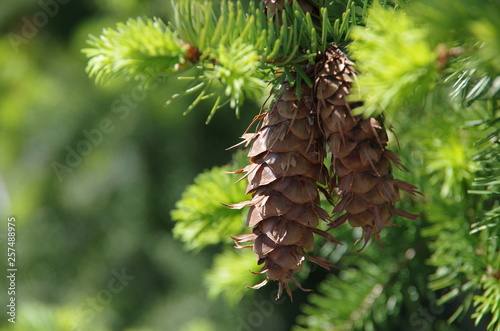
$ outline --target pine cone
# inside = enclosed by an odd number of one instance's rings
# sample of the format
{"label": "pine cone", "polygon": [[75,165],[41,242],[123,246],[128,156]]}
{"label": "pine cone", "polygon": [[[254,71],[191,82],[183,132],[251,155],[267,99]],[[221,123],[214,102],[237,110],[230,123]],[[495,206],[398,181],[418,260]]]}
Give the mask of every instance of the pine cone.
{"label": "pine cone", "polygon": [[317,100],[317,111],[320,117],[322,131],[328,143],[329,151],[332,155],[329,185],[330,190],[338,189],[341,200],[334,209],[334,213],[338,214],[347,211],[330,225],[332,229],[347,221],[352,227],[363,227],[365,242],[363,248],[371,237],[375,237],[379,242],[379,232],[385,227],[391,225],[393,213],[409,219],[416,219],[418,215],[396,209],[393,205],[400,199],[399,190],[415,195],[417,191],[415,186],[393,177],[391,163],[400,169],[405,169],[397,155],[386,148],[388,138],[382,117],[363,118],[361,115],[355,116],[351,114],[351,110],[361,105],[361,103],[348,102],[347,97],[350,92],[352,82],[357,74],[354,68],[354,64],[338,47],[334,46],[325,53],[323,58],[316,65],[315,89]]}
{"label": "pine cone", "polygon": [[[301,100],[297,99],[296,90],[292,87],[273,102],[269,111],[257,117],[263,121],[258,133],[244,135],[246,142],[252,143],[249,153],[251,164],[236,173],[245,173],[249,183],[247,193],[253,193],[252,200],[231,206],[235,208],[250,206],[246,225],[252,227],[254,233],[233,237],[238,248],[252,247],[258,258],[258,264],[263,264],[260,273],[267,273],[267,279],[251,288],[258,289],[271,280],[276,280],[280,283],[277,298],[281,296],[284,285],[289,296],[293,297],[287,282],[291,281],[304,290],[293,276],[294,272],[301,270],[303,259],[307,258],[328,270],[333,264],[323,258],[309,256],[304,250],[312,251],[314,246],[313,232],[334,243],[338,243],[331,235],[316,228],[320,219],[327,221],[329,214],[319,206],[319,194],[318,183],[326,184],[326,170],[323,164],[325,153],[316,118],[312,101],[312,88],[303,87]],[[251,245],[241,246],[240,243],[254,241]]]}

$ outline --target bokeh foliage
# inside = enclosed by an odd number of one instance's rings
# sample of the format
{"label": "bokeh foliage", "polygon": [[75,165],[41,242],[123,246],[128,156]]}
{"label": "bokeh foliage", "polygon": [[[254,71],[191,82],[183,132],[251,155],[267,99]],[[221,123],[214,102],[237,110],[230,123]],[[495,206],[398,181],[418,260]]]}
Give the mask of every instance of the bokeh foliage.
{"label": "bokeh foliage", "polygon": [[[254,43],[237,33],[221,47],[216,38],[205,42],[210,55],[205,62],[182,73],[190,83],[163,75],[177,63],[183,68],[183,47],[169,43],[175,39],[189,41],[212,36],[219,21],[211,15],[204,36],[190,33],[206,19],[205,11],[176,35],[185,15],[176,15],[164,1],[100,1],[68,3],[27,41],[13,48],[12,33],[22,37],[26,21],[42,9],[37,2],[27,0],[0,4],[4,36],[0,41],[2,64],[0,114],[0,217],[15,215],[18,221],[19,275],[19,330],[64,330],[75,327],[97,330],[232,330],[249,326],[255,313],[264,316],[258,330],[287,330],[296,322],[295,330],[392,330],[448,330],[499,329],[500,300],[499,103],[500,8],[497,1],[440,0],[384,1],[378,7],[370,1],[318,1],[329,9],[316,18],[323,23],[311,29],[312,18],[294,22],[295,11],[288,18],[291,28],[279,32],[289,50],[276,48],[280,59],[290,51],[300,55],[269,64],[255,34]],[[294,293],[295,304],[271,301],[273,288],[263,288],[257,293],[244,288],[257,280],[247,269],[255,268],[255,258],[246,251],[234,251],[229,236],[244,232],[245,214],[220,205],[243,200],[244,183],[234,184],[238,176],[224,173],[244,167],[241,155],[231,161],[231,152],[225,152],[260,110],[260,104],[243,103],[244,98],[259,98],[266,79],[284,80],[296,62],[312,60],[314,53],[295,50],[297,39],[306,48],[323,49],[331,40],[347,46],[361,73],[355,96],[366,101],[366,114],[384,111],[397,136],[390,141],[412,173],[398,173],[398,177],[418,185],[426,198],[402,201],[404,208],[424,215],[416,223],[396,218],[398,226],[383,231],[384,249],[372,244],[359,254],[353,242],[360,234],[345,227],[333,234],[345,245],[334,246],[319,240],[316,244],[317,253],[339,266],[329,274],[311,267],[300,275],[305,286],[315,290],[314,294]],[[145,71],[127,61],[110,71],[109,79],[123,68],[137,70],[127,76],[149,83],[138,89],[135,82],[124,83],[114,79],[107,88],[97,88],[84,74],[86,60],[80,52],[89,33],[98,36],[103,28],[132,18],[121,37],[125,45],[145,48],[139,57],[161,54],[166,48],[171,56]],[[106,302],[109,283],[124,268],[133,279]],[[246,4],[225,9],[233,25],[245,28]],[[211,111],[223,105],[225,100],[242,115],[239,121],[223,107],[207,127],[203,123]],[[160,106],[174,93],[188,90],[200,93],[196,103],[192,98],[174,98],[168,109]],[[114,128],[93,143],[88,133],[100,128],[106,118]],[[140,33],[148,31],[169,39],[139,45]],[[202,1],[181,1],[185,12],[205,8]],[[91,142],[91,152],[84,156],[77,148],[84,141]],[[111,42],[94,40],[94,45],[114,52]],[[271,28],[255,7],[249,13]],[[198,103],[198,108],[186,117],[180,115]],[[161,17],[172,25],[141,17]],[[220,102],[205,101],[215,92]],[[2,318],[0,330],[12,327]],[[244,64],[230,59],[239,53]],[[218,68],[211,61],[215,58],[223,60]],[[67,158],[76,151],[81,159]],[[54,168],[55,161],[67,168]]]}

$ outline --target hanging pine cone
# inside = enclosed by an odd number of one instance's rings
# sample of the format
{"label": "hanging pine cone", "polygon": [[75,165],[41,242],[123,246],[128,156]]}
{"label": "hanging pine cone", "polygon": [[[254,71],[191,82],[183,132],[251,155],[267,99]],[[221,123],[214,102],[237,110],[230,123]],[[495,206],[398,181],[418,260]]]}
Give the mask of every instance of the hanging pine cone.
{"label": "hanging pine cone", "polygon": [[320,119],[322,131],[328,143],[329,151],[332,155],[329,186],[332,191],[337,190],[342,200],[334,208],[334,214],[340,214],[345,210],[346,212],[331,224],[332,229],[347,221],[352,227],[363,227],[365,241],[363,248],[371,237],[375,237],[380,243],[379,234],[384,227],[391,225],[393,213],[409,219],[416,219],[418,215],[396,209],[394,205],[400,198],[399,191],[402,190],[413,195],[417,193],[415,185],[393,178],[391,163],[400,169],[405,169],[397,155],[386,148],[388,138],[382,117],[363,118],[361,115],[355,116],[351,114],[351,110],[362,104],[349,102],[346,97],[350,94],[351,84],[357,73],[354,69],[354,64],[338,47],[334,46],[326,52],[316,66],[315,91],[317,99],[317,109]]}
{"label": "hanging pine cone", "polygon": [[[305,251],[312,251],[314,246],[313,233],[320,235],[334,243],[338,243],[331,235],[316,228],[320,219],[327,221],[329,214],[319,206],[319,194],[318,183],[326,183],[326,170],[323,164],[325,153],[315,115],[311,88],[303,87],[301,101],[297,98],[295,89],[291,88],[273,102],[269,111],[257,117],[263,121],[258,133],[243,135],[246,142],[252,144],[249,153],[251,164],[236,173],[245,173],[249,183],[247,193],[253,193],[252,200],[231,206],[235,208],[250,206],[246,225],[252,227],[254,233],[233,237],[238,248],[252,247],[258,258],[258,264],[263,264],[260,273],[266,273],[267,279],[251,288],[258,289],[270,280],[279,281],[278,299],[280,297],[284,286],[289,296],[293,297],[287,282],[291,281],[304,290],[294,277],[294,272],[301,270],[303,260],[307,258],[328,270],[332,265],[329,261],[319,257],[309,256]],[[251,245],[242,246],[239,244],[252,241]]]}

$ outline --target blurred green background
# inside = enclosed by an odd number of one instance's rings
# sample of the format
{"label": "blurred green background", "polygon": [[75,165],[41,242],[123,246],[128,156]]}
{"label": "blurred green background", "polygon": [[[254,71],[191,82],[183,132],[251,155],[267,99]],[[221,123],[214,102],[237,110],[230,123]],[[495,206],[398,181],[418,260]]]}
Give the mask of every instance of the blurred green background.
{"label": "blurred green background", "polygon": [[[239,137],[260,107],[256,104],[247,104],[239,120],[230,109],[220,110],[208,126],[204,124],[212,104],[202,104],[187,116],[181,115],[193,99],[188,96],[177,98],[168,108],[164,104],[172,95],[186,88],[187,84],[172,77],[147,91],[138,90],[134,82],[127,83],[117,80],[111,86],[99,87],[85,74],[86,59],[81,53],[89,34],[99,35],[103,29],[130,17],[157,16],[167,21],[171,16],[171,2],[162,0],[49,1],[9,0],[0,3],[0,25],[2,32],[0,43],[0,217],[1,251],[6,252],[7,217],[14,216],[17,221],[17,322],[15,326],[6,321],[7,279],[3,275],[2,282],[0,330],[124,330],[234,330],[256,307],[229,307],[220,301],[209,301],[202,279],[204,270],[211,265],[216,248],[198,253],[185,253],[180,242],[172,238],[172,223],[169,214],[184,189],[201,170],[228,163],[233,153],[225,149],[240,141]],[[266,318],[267,329],[286,328],[284,322],[275,316]],[[6,268],[6,254],[1,254],[2,275]],[[258,294],[267,300],[273,288]]]}

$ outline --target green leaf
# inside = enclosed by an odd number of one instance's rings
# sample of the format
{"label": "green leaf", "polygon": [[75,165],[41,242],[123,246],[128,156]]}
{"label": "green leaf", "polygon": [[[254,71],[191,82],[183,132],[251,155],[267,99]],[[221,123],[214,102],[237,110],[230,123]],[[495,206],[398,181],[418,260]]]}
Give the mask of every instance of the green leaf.
{"label": "green leaf", "polygon": [[235,183],[237,176],[226,173],[239,169],[237,163],[242,167],[243,157],[236,155],[237,161],[230,165],[222,167],[215,167],[202,173],[195,178],[194,184],[187,187],[171,214],[172,219],[176,222],[173,230],[174,236],[184,242],[187,249],[201,249],[209,245],[232,242],[231,236],[240,234],[244,231],[245,225],[246,210],[234,210],[222,204],[236,204],[247,199],[245,193],[246,183],[242,181]]}
{"label": "green leaf", "polygon": [[110,79],[120,76],[130,79],[137,79],[146,86],[154,81],[159,75],[173,72],[186,63],[190,46],[180,40],[175,32],[170,29],[159,19],[148,19],[139,18],[130,19],[125,23],[118,23],[115,29],[104,29],[101,37],[90,36],[88,42],[91,47],[82,50],[89,59],[87,70],[90,76],[95,78],[98,84],[106,84]]}
{"label": "green leaf", "polygon": [[390,115],[400,109],[411,101],[421,104],[428,94],[434,89],[438,77],[437,54],[434,45],[428,42],[429,31],[401,10],[374,5],[369,11],[366,27],[355,27],[351,34],[353,41],[349,48],[361,74],[353,89],[355,91],[359,89],[364,105],[358,109],[367,116],[377,115],[385,111]]}
{"label": "green leaf", "polygon": [[249,271],[257,272],[262,268],[256,264],[256,257],[251,249],[242,249],[238,250],[233,247],[229,247],[222,253],[217,255],[214,259],[213,266],[206,272],[204,280],[208,288],[208,294],[213,299],[222,295],[227,303],[233,305],[237,303],[246,295],[252,294],[254,292],[245,287],[254,285],[256,282],[256,276]]}
{"label": "green leaf", "polygon": [[230,106],[237,109],[242,103],[245,98],[256,99],[262,96],[265,85],[263,72],[259,70],[261,66],[259,55],[251,45],[245,44],[239,39],[229,46],[219,45],[218,49],[213,51],[214,56],[217,60],[216,64],[204,67],[204,75],[207,80],[215,84],[219,83],[223,88],[223,93],[230,101]]}

